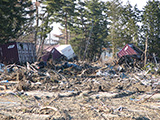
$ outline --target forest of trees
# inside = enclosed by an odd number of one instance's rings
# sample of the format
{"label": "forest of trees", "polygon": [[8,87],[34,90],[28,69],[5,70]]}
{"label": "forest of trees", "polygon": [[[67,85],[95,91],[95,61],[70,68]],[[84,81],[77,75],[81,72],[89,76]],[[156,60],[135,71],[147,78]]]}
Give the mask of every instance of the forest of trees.
{"label": "forest of trees", "polygon": [[[101,0],[38,0],[34,3],[29,0],[0,0],[0,43],[8,42],[14,39],[17,40],[20,36],[24,36],[35,33],[34,43],[38,44],[37,40],[40,40],[39,44],[43,45],[47,36],[52,30],[52,24],[55,22],[59,23],[64,27],[63,33],[65,37],[65,41],[64,44],[71,44],[75,52],[80,59],[84,59],[93,60],[96,56],[100,56],[103,48],[111,48],[114,56],[118,50],[118,48],[122,48],[125,44],[129,43],[133,43],[138,46],[144,51],[146,39],[148,42],[148,52],[152,54],[153,53],[160,57],[160,0],[149,0],[143,8],[142,10],[139,10],[136,5],[132,6],[129,1],[125,4],[120,0],[112,0],[105,2]],[[41,9],[41,12],[38,10]]]}

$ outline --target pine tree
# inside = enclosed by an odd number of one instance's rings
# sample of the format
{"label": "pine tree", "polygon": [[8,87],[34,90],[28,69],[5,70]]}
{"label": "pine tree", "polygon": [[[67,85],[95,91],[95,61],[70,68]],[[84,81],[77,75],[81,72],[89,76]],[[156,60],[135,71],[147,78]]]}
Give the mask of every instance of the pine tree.
{"label": "pine tree", "polygon": [[148,47],[149,53],[155,53],[160,57],[160,29],[160,1],[158,0],[151,0],[153,1],[148,1],[146,6],[145,6],[143,10],[142,23],[143,24],[142,27],[143,39],[142,43],[145,44],[145,41],[148,36]]}
{"label": "pine tree", "polygon": [[139,41],[139,38],[140,34],[138,22],[140,22],[140,12],[136,6],[132,7],[130,3],[129,2],[125,5],[123,6],[121,1],[119,0],[113,0],[107,3],[108,9],[108,11],[107,12],[110,23],[109,26],[109,30],[108,41],[110,41],[112,48],[113,55],[115,56],[116,51],[117,53],[117,48],[120,48],[124,46],[125,44],[130,43],[134,43],[137,45]]}
{"label": "pine tree", "polygon": [[45,4],[47,5],[48,12],[52,13],[52,15],[54,22],[58,22],[62,24],[61,25],[65,27],[65,44],[68,44],[68,28],[69,22],[68,22],[70,18],[74,13],[75,3],[76,0],[46,0]]}
{"label": "pine tree", "polygon": [[34,10],[31,10],[29,9],[32,5],[31,1],[25,0],[19,0],[21,1],[15,0],[1,0],[0,3],[0,42],[8,42],[10,40],[14,38],[18,38],[20,36],[28,29],[27,24],[28,23],[32,20],[30,16],[30,14],[34,12]]}
{"label": "pine tree", "polygon": [[107,15],[103,12],[106,10],[104,2],[100,2],[99,0],[91,0],[89,1],[84,1],[86,2],[79,1],[79,5],[77,5],[77,14],[74,18],[73,21],[74,21],[73,25],[71,29],[70,29],[72,34],[73,32],[75,35],[75,37],[73,38],[71,43],[74,49],[76,49],[76,51],[82,60],[83,59],[87,59],[90,61],[96,57],[96,56],[100,56],[102,49],[103,46],[105,46],[105,39],[108,34],[107,27]]}
{"label": "pine tree", "polygon": [[43,51],[43,47],[46,39],[47,38],[47,34],[49,34],[52,30],[51,24],[53,23],[48,19],[51,17],[51,14],[50,14],[46,12],[42,14],[41,15],[40,19],[42,23],[41,24],[39,27],[38,33],[37,33],[40,38],[39,41],[40,39],[39,48],[37,52],[37,55],[41,56]]}
{"label": "pine tree", "polygon": [[87,39],[88,34],[89,34],[87,30],[87,23],[88,25],[87,21],[88,22],[85,16],[86,16],[86,10],[85,6],[86,6],[85,2],[84,2],[80,0],[78,0],[78,3],[77,3],[75,15],[72,17],[72,21],[73,25],[69,28],[73,37],[71,38],[70,43],[72,46],[74,50],[80,59],[83,59],[84,51],[85,51],[85,47]]}
{"label": "pine tree", "polygon": [[125,44],[129,43],[133,43],[137,45],[138,45],[139,39],[139,34],[140,34],[138,22],[140,22],[140,12],[137,7],[136,4],[133,8],[129,2],[128,1],[127,5],[123,6],[123,11],[121,17],[122,15],[121,19],[122,23],[122,35],[123,41]]}
{"label": "pine tree", "polygon": [[107,38],[107,39],[110,43],[112,47],[112,52],[114,57],[115,56],[116,50],[116,49],[118,46],[119,45],[123,43],[123,35],[121,34],[122,32],[122,26],[121,17],[123,13],[122,14],[123,10],[122,3],[118,0],[111,0],[113,1],[107,2],[108,11],[107,11],[109,23],[109,34]]}

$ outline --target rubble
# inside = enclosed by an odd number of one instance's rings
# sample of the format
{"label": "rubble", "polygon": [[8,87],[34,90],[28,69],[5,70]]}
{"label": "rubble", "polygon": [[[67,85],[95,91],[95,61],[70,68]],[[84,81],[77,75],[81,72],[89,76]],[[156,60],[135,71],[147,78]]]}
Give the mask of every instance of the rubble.
{"label": "rubble", "polygon": [[[80,61],[76,61],[70,62],[65,60],[54,63],[52,67],[48,63],[44,66],[39,68],[38,67],[39,62],[33,63],[32,64],[28,63],[22,66],[15,64],[10,64],[3,67],[3,71],[0,72],[0,109],[0,119],[30,119],[34,120],[47,119],[65,119],[70,120],[79,119],[77,120],[86,119],[90,119],[88,120],[97,119],[95,120],[104,119],[150,119],[151,118],[156,120],[160,119],[160,77],[157,71],[151,72],[151,69],[140,68],[142,69],[135,68],[131,71],[127,70],[118,64],[104,64],[103,67],[97,63],[89,63]],[[157,62],[156,69],[158,65]]]}

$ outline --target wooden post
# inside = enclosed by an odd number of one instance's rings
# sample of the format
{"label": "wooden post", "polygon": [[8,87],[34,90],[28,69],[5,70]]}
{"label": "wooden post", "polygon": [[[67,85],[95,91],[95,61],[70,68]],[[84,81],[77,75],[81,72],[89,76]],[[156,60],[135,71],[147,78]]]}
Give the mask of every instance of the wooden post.
{"label": "wooden post", "polygon": [[148,35],[145,42],[145,53],[144,66],[145,66],[147,62],[147,54],[148,42]]}

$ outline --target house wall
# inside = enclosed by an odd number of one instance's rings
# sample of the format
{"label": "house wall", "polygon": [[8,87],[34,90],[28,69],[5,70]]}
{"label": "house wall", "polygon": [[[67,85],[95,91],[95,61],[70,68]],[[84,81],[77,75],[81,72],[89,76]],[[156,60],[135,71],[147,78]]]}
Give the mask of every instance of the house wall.
{"label": "house wall", "polygon": [[32,43],[21,43],[19,42],[15,45],[17,45],[18,54],[19,60],[20,63],[31,62],[31,63],[36,61],[36,49],[34,44]]}
{"label": "house wall", "polygon": [[0,62],[10,63],[14,63],[18,61],[19,60],[18,55],[17,49],[16,42],[11,42],[13,43],[9,43],[0,45]]}
{"label": "house wall", "polygon": [[47,62],[47,61],[51,54],[52,60],[56,60],[62,56],[62,54],[54,48],[49,52],[47,52],[42,56],[42,60],[46,62]]}
{"label": "house wall", "polygon": [[52,59],[55,60],[56,60],[62,56],[62,54],[58,51],[56,50],[58,49],[53,48],[51,52],[52,56]]}

